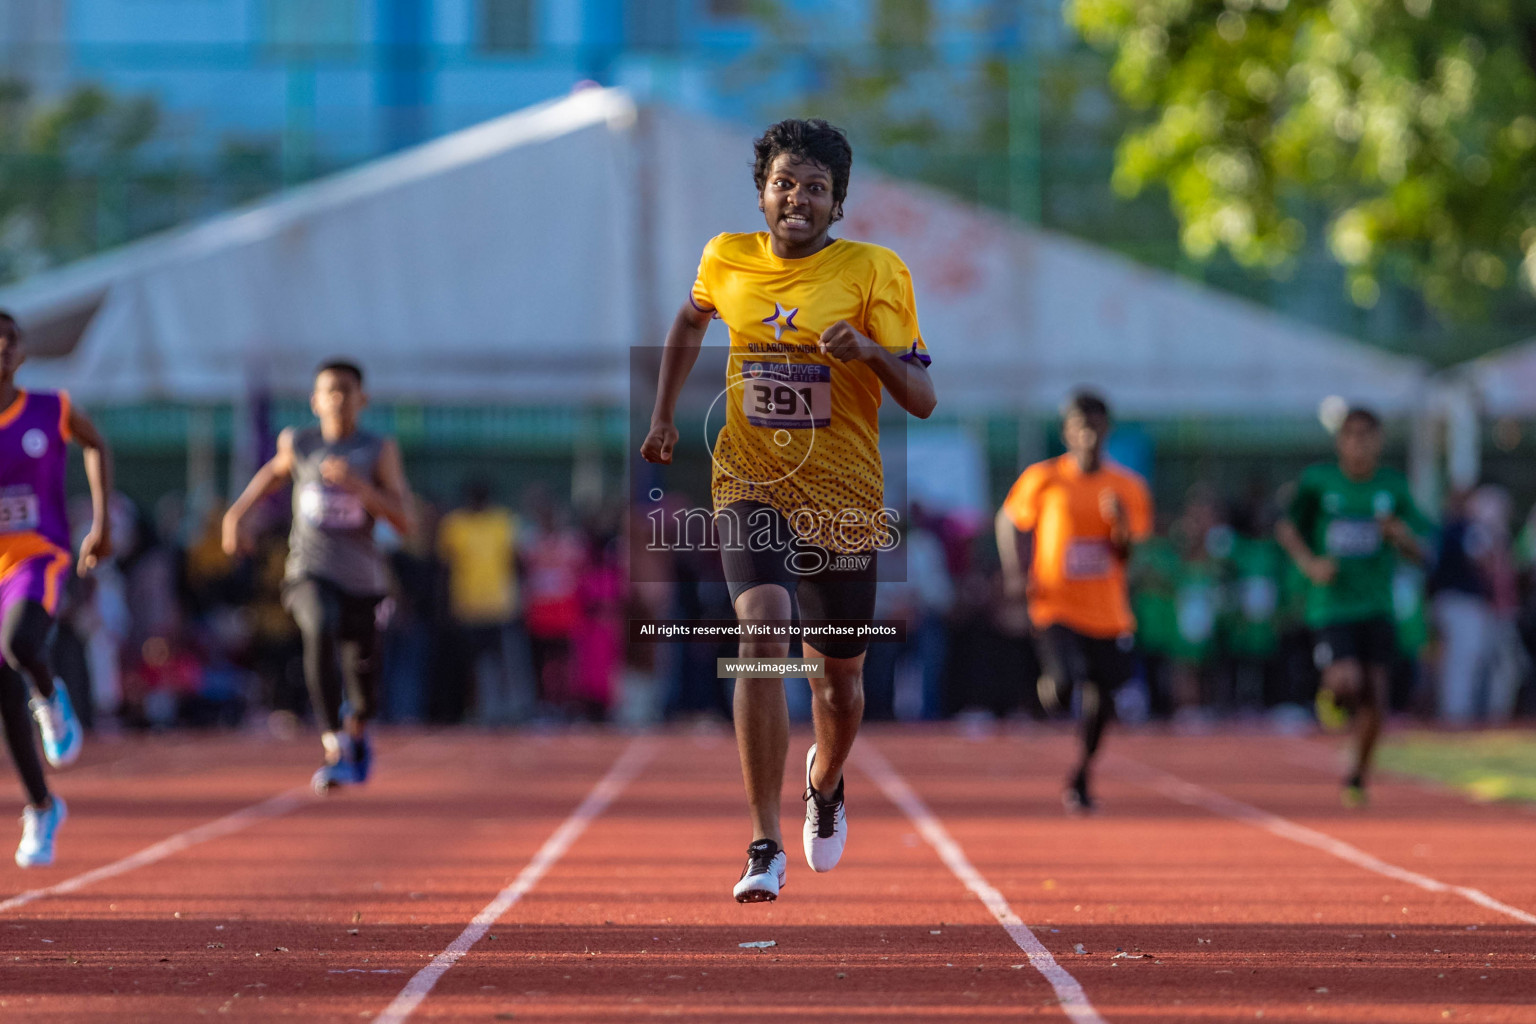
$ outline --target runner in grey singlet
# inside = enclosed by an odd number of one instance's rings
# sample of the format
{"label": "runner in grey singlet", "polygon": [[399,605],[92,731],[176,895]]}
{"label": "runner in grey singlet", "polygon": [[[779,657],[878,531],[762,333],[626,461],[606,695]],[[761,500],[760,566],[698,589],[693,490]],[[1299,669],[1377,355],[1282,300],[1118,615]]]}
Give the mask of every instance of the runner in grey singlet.
{"label": "runner in grey singlet", "polygon": [[331,456],[346,458],[355,474],[367,480],[375,479],[383,438],[361,430],[334,442],[326,442],[319,427],[311,427],[294,433],[292,470],[293,516],[285,578],[288,583],[309,579],[326,580],[352,596],[381,598],[386,592],[385,565],[373,539],[375,520],[358,498],[347,491],[326,484],[321,472],[322,463]]}

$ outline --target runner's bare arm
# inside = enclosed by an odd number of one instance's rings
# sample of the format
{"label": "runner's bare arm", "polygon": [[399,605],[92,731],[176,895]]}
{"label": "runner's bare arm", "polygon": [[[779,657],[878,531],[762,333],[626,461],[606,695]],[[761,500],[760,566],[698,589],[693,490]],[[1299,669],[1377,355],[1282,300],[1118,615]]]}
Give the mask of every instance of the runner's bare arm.
{"label": "runner's bare arm", "polygon": [[242,521],[252,508],[265,497],[278,489],[291,478],[293,458],[293,431],[288,429],[279,434],[276,454],[258,470],[242,493],[226,512],[222,524],[222,545],[225,552],[232,556],[243,550],[245,539],[241,532]]}
{"label": "runner's bare arm", "polygon": [[93,520],[91,529],[82,542],[77,563],[77,571],[83,575],[93,569],[103,560],[110,556],[113,548],[109,504],[113,488],[113,462],[111,452],[105,440],[88,416],[72,405],[69,410],[68,425],[71,437],[83,448],[85,459],[85,468],[92,505]]}
{"label": "runner's bare arm", "polygon": [[1004,507],[1000,508],[995,518],[996,539],[1003,575],[1005,594],[1012,598],[1023,596],[1028,589],[1026,558],[1032,553],[1033,533],[1021,533]]}
{"label": "runner's bare arm", "polygon": [[414,532],[415,524],[409,489],[398,444],[392,439],[386,439],[382,446],[376,472],[378,497],[382,499],[373,513],[385,519],[403,536]]}
{"label": "runner's bare arm", "polygon": [[819,345],[823,351],[844,362],[859,361],[870,367],[896,402],[909,413],[921,419],[929,418],[937,404],[931,377],[920,362],[906,360],[860,333],[849,322],[840,320],[821,333]]}
{"label": "runner's bare arm", "polygon": [[702,342],[714,311],[701,309],[690,299],[681,306],[667,335],[659,374],[657,395],[649,430],[641,449],[641,455],[649,463],[670,464],[678,435],[674,422],[677,402],[688,376],[697,360]]}
{"label": "runner's bare arm", "polygon": [[1301,571],[1315,584],[1325,586],[1331,583],[1337,571],[1337,564],[1333,559],[1320,557],[1313,552],[1294,523],[1287,519],[1281,519],[1275,530],[1276,539]]}
{"label": "runner's bare arm", "polygon": [[1427,545],[1402,518],[1394,516],[1385,519],[1382,524],[1383,534],[1401,555],[1420,565],[1428,564],[1430,557],[1430,552]]}
{"label": "runner's bare arm", "polygon": [[1133,531],[1125,504],[1113,490],[1107,489],[1101,493],[1100,503],[1101,513],[1110,526],[1109,544],[1116,559],[1123,563],[1129,561],[1134,543]]}

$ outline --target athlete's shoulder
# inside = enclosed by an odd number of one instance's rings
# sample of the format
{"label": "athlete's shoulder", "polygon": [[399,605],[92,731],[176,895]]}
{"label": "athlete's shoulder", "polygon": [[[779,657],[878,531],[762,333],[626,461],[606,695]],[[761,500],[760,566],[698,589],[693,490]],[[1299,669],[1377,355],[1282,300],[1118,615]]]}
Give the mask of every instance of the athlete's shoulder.
{"label": "athlete's shoulder", "polygon": [[1025,468],[1018,479],[1020,484],[1039,484],[1053,479],[1059,476],[1061,467],[1060,457],[1054,457],[1031,464]]}
{"label": "athlete's shoulder", "polygon": [[1144,492],[1148,490],[1148,484],[1146,478],[1138,472],[1120,463],[1107,459],[1104,463],[1104,469],[1107,474],[1123,484]]}
{"label": "athlete's shoulder", "polygon": [[1018,477],[1009,494],[1019,500],[1032,500],[1042,492],[1060,480],[1062,476],[1059,458],[1051,458],[1034,463],[1026,467]]}
{"label": "athlete's shoulder", "polygon": [[892,249],[876,243],[858,240],[842,239],[838,244],[842,248],[841,257],[846,263],[868,265],[877,272],[889,274],[909,274],[908,268],[900,256]]}
{"label": "athlete's shoulder", "polygon": [[764,249],[763,240],[764,232],[727,232],[716,235],[707,242],[703,251],[705,258],[721,258],[737,260],[749,260],[761,256]]}
{"label": "athlete's shoulder", "polygon": [[1298,479],[1298,485],[1303,488],[1325,486],[1338,480],[1342,475],[1337,465],[1329,462],[1318,462],[1307,466],[1301,473]]}
{"label": "athlete's shoulder", "polygon": [[303,426],[297,426],[286,428],[282,433],[287,436],[289,446],[295,453],[304,454],[324,443],[323,434],[318,424]]}

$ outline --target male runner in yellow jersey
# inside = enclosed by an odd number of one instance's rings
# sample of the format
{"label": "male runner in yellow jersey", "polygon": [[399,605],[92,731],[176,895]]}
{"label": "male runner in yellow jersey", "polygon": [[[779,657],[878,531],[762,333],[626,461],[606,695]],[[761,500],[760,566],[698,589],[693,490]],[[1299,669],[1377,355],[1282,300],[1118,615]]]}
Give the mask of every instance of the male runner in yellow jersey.
{"label": "male runner in yellow jersey", "polygon": [[996,532],[1005,585],[1010,596],[1027,596],[1042,669],[1042,703],[1064,706],[1074,688],[1081,694],[1081,753],[1062,797],[1069,811],[1086,813],[1094,809],[1088,773],[1111,713],[1114,691],[1131,676],[1134,621],[1128,601],[1125,568],[1134,544],[1145,539],[1151,531],[1152,505],[1145,483],[1139,475],[1105,460],[1102,450],[1111,425],[1107,403],[1094,393],[1078,392],[1066,405],[1062,430],[1067,454],[1028,467],[1012,488],[996,518]]}
{"label": "male runner in yellow jersey", "polygon": [[[936,405],[909,274],[899,257],[883,247],[830,237],[829,229],[841,216],[853,156],[845,135],[822,120],[775,123],[755,143],[754,179],[767,232],[717,235],[704,249],[696,282],[667,336],[653,417],[641,456],[654,463],[670,463],[677,437],[675,406],[711,318],[723,319],[731,331],[724,422],[713,453],[712,494],[725,574],[739,622],[788,622],[795,613],[808,633],[826,622],[869,622],[874,612],[876,551],[891,542],[877,437],[882,387],[904,410],[925,419]],[[827,871],[838,863],[846,838],[843,768],[862,718],[864,640],[826,637],[803,643],[805,657],[824,660],[824,676],[811,678],[816,742],[807,754],[805,853],[812,870]],[[773,901],[784,883],[780,793],[788,748],[788,711],[780,678],[739,678],[734,697],[735,726],[753,829],[747,864],[733,894],[739,902]],[[744,660],[787,656],[788,641],[743,638],[738,652]]]}

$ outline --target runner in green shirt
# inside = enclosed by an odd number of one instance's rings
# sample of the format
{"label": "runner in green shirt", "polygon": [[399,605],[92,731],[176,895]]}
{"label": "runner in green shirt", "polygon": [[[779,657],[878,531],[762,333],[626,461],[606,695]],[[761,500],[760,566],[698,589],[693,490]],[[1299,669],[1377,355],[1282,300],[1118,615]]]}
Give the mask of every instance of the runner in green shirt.
{"label": "runner in green shirt", "polygon": [[1379,464],[1383,440],[1380,418],[1368,409],[1350,409],[1337,433],[1338,464],[1317,464],[1304,471],[1287,514],[1276,529],[1277,539],[1310,582],[1306,603],[1306,621],[1316,635],[1315,659],[1322,673],[1320,703],[1331,700],[1355,717],[1356,752],[1353,770],[1345,781],[1344,800],[1349,807],[1364,804],[1367,775],[1384,712],[1390,668],[1397,652],[1393,584],[1399,553],[1423,562],[1426,549],[1421,539],[1432,527],[1413,502],[1404,476]]}

